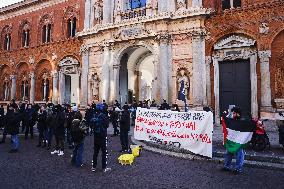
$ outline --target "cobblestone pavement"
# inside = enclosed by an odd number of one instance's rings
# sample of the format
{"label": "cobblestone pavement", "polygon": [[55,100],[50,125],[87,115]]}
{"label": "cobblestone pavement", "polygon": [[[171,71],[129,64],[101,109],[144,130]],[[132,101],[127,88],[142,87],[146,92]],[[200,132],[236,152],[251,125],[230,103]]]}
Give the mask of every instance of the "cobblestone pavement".
{"label": "cobblestone pavement", "polygon": [[109,166],[113,170],[104,174],[100,169],[96,173],[91,172],[91,166],[93,139],[92,137],[86,137],[84,157],[86,165],[82,168],[76,168],[71,166],[70,161],[71,150],[66,150],[64,156],[60,157],[52,155],[45,149],[35,147],[37,143],[37,139],[24,141],[21,137],[20,153],[13,154],[7,153],[10,148],[9,140],[4,144],[0,144],[0,189],[34,188],[32,189],[53,188],[112,188],[213,188],[283,188],[283,184],[284,172],[279,171],[253,168],[245,168],[244,173],[236,176],[231,173],[226,173],[219,171],[222,165],[204,161],[192,161],[165,156],[146,151],[143,151],[141,157],[137,158],[132,166],[123,166],[117,163],[117,159],[119,155],[120,146],[118,137],[109,137]]}

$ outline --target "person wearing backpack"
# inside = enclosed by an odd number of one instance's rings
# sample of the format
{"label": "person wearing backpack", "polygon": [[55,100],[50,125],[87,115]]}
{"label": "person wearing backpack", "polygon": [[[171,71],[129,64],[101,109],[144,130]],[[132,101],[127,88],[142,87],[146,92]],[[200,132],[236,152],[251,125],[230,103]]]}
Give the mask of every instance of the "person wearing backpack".
{"label": "person wearing backpack", "polygon": [[93,159],[92,172],[94,172],[96,171],[97,161],[97,157],[99,153],[100,149],[102,153],[102,168],[104,172],[107,172],[111,170],[111,168],[107,168],[107,159],[108,155],[107,146],[107,129],[109,125],[109,121],[108,117],[104,112],[104,105],[102,104],[97,104],[96,108],[97,110],[97,114],[95,114],[94,118],[91,119],[91,124],[95,125],[94,126],[94,150]]}
{"label": "person wearing backpack", "polygon": [[83,157],[84,145],[84,141],[86,134],[86,127],[84,127],[84,122],[79,119],[75,118],[72,122],[71,130],[71,134],[74,144],[75,148],[74,146],[73,153],[71,163],[77,167],[82,167],[83,165]]}

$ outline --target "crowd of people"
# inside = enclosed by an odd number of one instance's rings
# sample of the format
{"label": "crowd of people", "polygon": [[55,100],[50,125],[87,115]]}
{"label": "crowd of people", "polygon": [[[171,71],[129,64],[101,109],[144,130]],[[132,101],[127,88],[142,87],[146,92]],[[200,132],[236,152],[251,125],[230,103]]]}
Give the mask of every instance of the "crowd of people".
{"label": "crowd of people", "polygon": [[[130,152],[129,145],[128,136],[131,124],[134,126],[137,107],[148,108],[153,108],[162,110],[171,109],[175,111],[179,111],[178,106],[174,104],[172,107],[165,101],[158,107],[155,100],[150,101],[148,100],[138,102],[134,101],[131,105],[125,103],[122,107],[116,99],[111,108],[104,100],[102,103],[93,103],[87,107],[83,117],[77,106],[73,106],[68,104],[60,105],[55,105],[51,103],[41,104],[31,104],[27,102],[21,102],[17,103],[12,99],[5,112],[3,105],[0,108],[0,126],[3,130],[2,140],[0,142],[2,144],[6,142],[6,136],[11,134],[12,149],[8,152],[13,153],[19,152],[20,145],[19,134],[23,132],[25,140],[34,139],[34,125],[38,130],[38,142],[37,147],[46,148],[53,155],[64,156],[64,147],[68,144],[68,148],[73,150],[71,162],[74,166],[79,167],[83,166],[83,161],[84,141],[86,136],[94,135],[94,149],[92,165],[92,171],[96,171],[97,163],[97,158],[100,150],[102,153],[102,167],[105,173],[111,169],[107,167],[107,156],[108,158],[107,144],[108,140],[107,129],[111,123],[113,127],[113,137],[120,135],[121,147],[121,152]],[[55,138],[55,144],[52,143]]]}

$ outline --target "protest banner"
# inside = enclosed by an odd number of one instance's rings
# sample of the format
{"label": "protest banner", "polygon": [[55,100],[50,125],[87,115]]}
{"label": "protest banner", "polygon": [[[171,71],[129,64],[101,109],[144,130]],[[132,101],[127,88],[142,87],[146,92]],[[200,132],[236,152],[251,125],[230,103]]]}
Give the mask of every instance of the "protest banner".
{"label": "protest banner", "polygon": [[138,108],[136,113],[136,117],[134,133],[134,139],[139,140],[154,142],[163,145],[169,145],[188,150],[196,154],[212,158],[212,143],[213,121],[213,115],[211,112],[199,111],[179,112],[175,112],[167,110],[156,110],[150,109]]}

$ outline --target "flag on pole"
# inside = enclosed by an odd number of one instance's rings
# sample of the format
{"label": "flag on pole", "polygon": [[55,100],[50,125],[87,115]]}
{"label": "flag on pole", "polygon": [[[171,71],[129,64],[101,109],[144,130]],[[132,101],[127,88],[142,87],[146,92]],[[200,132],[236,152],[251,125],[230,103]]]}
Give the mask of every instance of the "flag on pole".
{"label": "flag on pole", "polygon": [[224,145],[228,152],[232,153],[236,153],[240,148],[244,148],[251,139],[255,128],[255,124],[253,121],[249,120],[236,120],[231,118],[223,117],[222,118],[222,123],[224,139]]}
{"label": "flag on pole", "polygon": [[185,104],[185,111],[187,112],[186,95],[185,94],[185,85],[183,80],[182,79],[179,92],[178,96],[178,100],[182,100]]}

